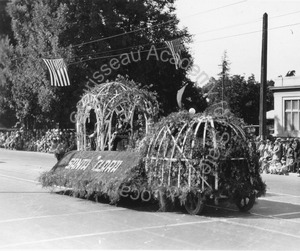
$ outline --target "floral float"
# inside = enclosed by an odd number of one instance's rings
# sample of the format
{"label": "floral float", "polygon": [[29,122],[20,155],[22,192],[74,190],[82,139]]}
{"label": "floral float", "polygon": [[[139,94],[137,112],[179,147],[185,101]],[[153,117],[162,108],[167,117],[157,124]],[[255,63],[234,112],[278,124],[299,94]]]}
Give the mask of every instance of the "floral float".
{"label": "floral float", "polygon": [[[98,86],[84,94],[78,105],[77,121],[78,143],[79,151],[70,152],[49,171],[42,174],[39,179],[44,187],[62,186],[71,189],[73,193],[90,197],[107,196],[111,203],[116,203],[123,197],[148,201],[152,199],[160,202],[161,210],[166,210],[168,206],[176,201],[180,202],[190,214],[201,214],[206,203],[211,200],[217,203],[221,199],[227,199],[235,203],[241,211],[248,211],[253,207],[256,198],[264,194],[266,190],[266,186],[260,176],[257,157],[249,145],[243,129],[243,123],[228,112],[206,114],[190,114],[186,112],[173,113],[150,126],[149,120],[158,112],[156,99],[154,94],[140,88],[133,82],[121,78],[119,82],[111,82]],[[123,114],[131,125],[131,140],[134,142],[136,113],[143,116],[145,129],[143,138],[131,148],[127,148],[123,151],[111,151],[110,142],[118,113]],[[93,153],[87,150],[86,143],[85,124],[91,109],[95,110],[97,121],[97,151]],[[126,162],[126,158],[132,158],[125,166],[114,166],[119,162]]]}
{"label": "floral float", "polygon": [[159,191],[160,195],[161,206],[165,207],[168,201],[180,200],[190,214],[200,214],[205,204],[208,199],[214,199],[216,203],[220,198],[226,198],[234,201],[241,211],[246,211],[252,208],[256,197],[265,193],[266,187],[261,178],[259,172],[257,157],[252,152],[248,145],[247,139],[242,127],[242,122],[230,115],[224,116],[214,116],[202,114],[191,115],[185,112],[175,113],[161,120],[155,127],[154,134],[148,137],[143,152],[145,159],[145,168],[147,179],[147,186],[152,191]]}

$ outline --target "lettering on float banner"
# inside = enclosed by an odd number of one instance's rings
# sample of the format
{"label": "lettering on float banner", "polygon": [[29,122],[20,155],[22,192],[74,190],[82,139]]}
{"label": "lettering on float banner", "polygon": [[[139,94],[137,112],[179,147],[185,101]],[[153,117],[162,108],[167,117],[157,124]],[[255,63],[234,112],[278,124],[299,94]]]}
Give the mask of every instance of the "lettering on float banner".
{"label": "lettering on float banner", "polygon": [[[92,166],[91,170],[97,172],[102,172],[113,173],[122,165],[123,161],[121,160],[105,160],[101,159],[101,156],[98,156],[97,160],[98,160],[96,164],[93,166]],[[65,168],[67,169],[80,170],[86,170],[87,168],[90,164],[92,160],[92,159],[73,158],[73,159],[70,160],[68,164]]]}

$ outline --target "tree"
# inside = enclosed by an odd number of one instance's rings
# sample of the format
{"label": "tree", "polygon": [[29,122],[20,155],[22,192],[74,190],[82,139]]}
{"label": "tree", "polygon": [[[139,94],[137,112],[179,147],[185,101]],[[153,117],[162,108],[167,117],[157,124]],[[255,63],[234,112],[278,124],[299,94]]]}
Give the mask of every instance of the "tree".
{"label": "tree", "polygon": [[6,10],[7,4],[10,1],[8,0],[2,0],[4,1],[0,1],[0,38],[5,38],[5,36],[7,36],[12,40],[10,41],[14,42],[13,37],[13,33],[11,27],[11,19]]}
{"label": "tree", "polygon": [[228,57],[226,49],[223,53],[221,64],[220,66],[222,70],[221,71],[218,75],[224,77],[224,79],[228,78],[229,76],[230,68],[230,64],[231,64]]}
{"label": "tree", "polygon": [[[229,76],[230,67],[230,63],[226,50],[223,55],[221,64],[222,70],[219,74],[219,79],[211,78],[207,84],[203,88],[204,92],[208,96],[209,100],[208,108],[210,112],[217,107],[221,106],[225,109],[229,109],[232,113],[238,117],[242,118],[246,123],[251,124],[257,125],[259,122],[259,112],[260,84],[255,80],[255,76],[253,74],[246,80],[244,76],[238,75]],[[267,110],[273,109],[273,94],[269,88],[267,88]],[[274,85],[274,81],[268,81],[268,87]]]}
{"label": "tree", "polygon": [[[192,60],[187,48],[182,44],[181,49],[181,57],[186,59],[179,69],[175,68],[164,42],[170,40],[181,38],[186,44],[192,40],[186,29],[179,30],[177,26],[178,20],[174,13],[174,0],[142,0],[138,1],[118,0],[37,0],[13,0],[8,6],[8,11],[12,21],[12,28],[16,42],[9,68],[11,75],[5,81],[10,83],[10,101],[18,119],[29,124],[37,123],[43,125],[57,119],[65,127],[71,124],[69,117],[87,86],[87,81],[90,80],[89,84],[102,83],[108,80],[114,80],[118,74],[126,76],[149,87],[151,91],[156,91],[161,105],[161,114],[167,114],[177,110],[176,93],[187,80],[186,73],[192,65]],[[64,58],[67,63],[71,86],[66,88],[55,88],[50,86],[46,67],[41,58]],[[117,69],[112,62],[118,61]],[[126,56],[131,60],[125,63]]]}
{"label": "tree", "polygon": [[6,36],[6,38],[0,39],[0,95],[0,118],[3,125],[9,127],[13,126],[16,122],[16,116],[15,112],[13,108],[12,95],[12,83],[10,80],[12,76],[10,69],[10,59],[13,55],[13,46],[9,44],[9,40]]}
{"label": "tree", "polygon": [[225,95],[226,83],[229,77],[230,65],[230,63],[227,55],[227,51],[225,50],[222,57],[222,61],[221,66],[220,64],[222,70],[221,73],[217,74],[221,76],[222,80],[221,94],[222,98],[221,98],[223,102],[225,99]]}
{"label": "tree", "polygon": [[50,122],[55,116],[55,110],[57,110],[59,97],[58,91],[50,86],[42,60],[42,58],[63,56],[68,58],[70,51],[66,48],[59,47],[59,34],[64,30],[66,25],[65,21],[66,5],[55,3],[51,5],[44,0],[37,1],[23,0],[16,0],[8,4],[8,11],[12,20],[12,28],[16,42],[14,47],[7,44],[2,44],[2,47],[9,48],[6,51],[13,55],[8,63],[9,67],[5,67],[10,73],[5,75],[5,85],[11,95],[6,96],[9,100],[10,106],[15,110],[18,120],[24,124],[32,126],[38,124],[44,125]]}
{"label": "tree", "polygon": [[[252,75],[246,80],[244,76],[236,75],[227,77],[229,78],[226,81],[225,98],[226,106],[225,108],[229,109],[232,113],[241,118],[248,124],[252,124],[257,125],[259,122],[259,106],[260,88],[260,84],[255,79],[254,75]],[[211,106],[222,101],[221,93],[222,83],[222,78],[216,79],[212,78],[209,82],[204,88],[204,91],[207,92],[211,91],[212,95],[210,95],[210,99],[209,106]],[[273,109],[273,95],[270,89],[271,88],[267,88],[267,110]],[[272,86],[273,81],[268,81],[268,87]]]}
{"label": "tree", "polygon": [[[118,74],[127,76],[131,79],[144,85],[150,87],[151,91],[157,92],[162,114],[166,114],[177,110],[176,96],[177,90],[181,88],[184,81],[187,80],[186,75],[187,70],[191,67],[192,63],[191,57],[186,47],[182,48],[181,57],[188,58],[188,63],[185,63],[182,68],[176,70],[173,64],[162,61],[161,52],[168,50],[163,42],[181,37],[185,42],[190,42],[190,37],[186,29],[180,30],[177,28],[178,20],[174,13],[174,0],[155,0],[151,1],[145,0],[136,1],[118,0],[79,0],[65,1],[69,9],[68,20],[68,28],[62,35],[62,45],[66,46],[70,45],[73,46],[75,55],[74,61],[70,63],[70,75],[77,80],[77,88],[83,87],[89,78],[92,86],[93,82],[98,83],[102,83],[108,80],[114,80]],[[112,62],[121,62],[123,58],[124,63],[117,63],[117,69],[113,69]],[[164,54],[164,60],[172,57]],[[94,40],[99,40],[95,43],[88,43]]]}

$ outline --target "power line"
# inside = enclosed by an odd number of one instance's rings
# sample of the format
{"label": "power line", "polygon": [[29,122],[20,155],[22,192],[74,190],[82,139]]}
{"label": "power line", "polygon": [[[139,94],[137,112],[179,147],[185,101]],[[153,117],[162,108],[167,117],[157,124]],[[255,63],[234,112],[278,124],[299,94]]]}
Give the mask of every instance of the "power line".
{"label": "power line", "polygon": [[269,17],[268,18],[268,19],[272,19],[285,16],[295,14],[300,12],[299,10],[297,11],[291,12],[284,14],[275,16],[271,17],[273,16]]}
{"label": "power line", "polygon": [[[135,47],[139,47],[149,45],[153,43],[146,43],[148,44],[135,45],[128,47],[102,52],[85,54],[72,57],[73,58],[83,57],[93,55],[99,55],[104,54],[130,49]],[[214,29],[195,34],[193,35],[200,34],[204,34],[216,31],[225,30],[229,28],[246,25],[248,24],[255,23],[261,21],[261,19],[257,19],[255,20],[243,23],[227,26]],[[147,29],[148,27],[147,28],[143,28],[132,31],[114,35],[112,36],[91,41],[77,45],[73,45],[73,47],[90,43],[96,42],[101,40],[102,41],[110,38],[119,36],[139,31],[140,30]],[[246,32],[246,33],[237,34],[230,36],[220,37],[212,39],[204,40],[198,42],[206,42],[233,37],[246,35],[254,33],[261,32],[261,30],[257,30],[259,31]],[[243,0],[245,1],[242,1],[226,5],[216,8],[208,10],[191,15],[185,17],[191,17],[197,15],[206,13],[220,9],[224,8],[244,2],[248,1],[247,0]],[[300,12],[300,10],[283,14],[271,17],[269,18],[272,19],[289,15],[295,14]],[[296,25],[298,24],[292,24],[290,25],[271,28],[272,29],[282,28],[284,27]],[[169,21],[155,25],[153,26],[157,26],[162,25],[166,23],[172,22],[174,20],[169,20]],[[95,59],[98,59],[98,58],[93,58],[91,59],[83,60],[78,62],[84,62]],[[98,57],[100,58],[106,58],[113,57],[116,55],[111,55],[110,56],[102,57]],[[22,58],[26,58],[24,57],[20,57],[12,60],[16,60]],[[116,54],[118,55],[116,56],[120,55],[122,54]],[[72,64],[77,63],[73,62]]]}
{"label": "power line", "polygon": [[[219,40],[229,38],[242,36],[257,33],[263,31],[261,30],[257,30],[255,31],[247,32],[233,35],[215,38],[212,39],[202,40],[194,43],[198,43],[207,42]],[[72,58],[74,58],[87,56],[92,55],[97,55],[114,52],[122,50],[130,49],[131,48],[144,46],[152,44],[153,43],[146,43],[148,44],[136,45],[132,46],[108,51],[95,54],[91,54],[79,55]],[[124,53],[106,56],[93,58],[79,61],[77,61],[67,64],[69,65],[86,62],[88,61],[100,59],[105,59],[119,56],[125,53],[124,51]],[[269,28],[269,30],[273,30],[287,27],[292,26],[299,25],[300,23],[293,23],[295,24],[291,24]],[[299,13],[300,11],[296,11],[296,12],[289,13],[272,17],[275,18],[280,17],[292,14]],[[157,50],[166,49],[169,47],[162,47],[160,48],[156,48]],[[152,49],[140,51],[139,52],[148,52]],[[25,57],[20,57],[12,60],[16,60],[22,58],[27,58]],[[131,53],[139,53],[137,52],[139,51],[132,52],[131,50]],[[249,22],[247,23],[243,23],[246,24],[251,23]],[[244,24],[239,24],[239,25],[243,25]],[[234,25],[237,26],[239,26],[238,25]]]}
{"label": "power line", "polygon": [[[237,24],[221,27],[215,29],[209,30],[194,34],[193,35],[205,34],[213,32],[218,31],[229,29],[235,27],[242,26],[254,23],[261,22],[262,19],[260,17],[259,19],[255,19],[255,20],[243,23]],[[131,49],[131,48],[149,45],[152,43],[146,43],[148,44],[135,45],[128,47],[112,50],[107,51],[103,52],[95,53],[84,54],[73,57],[71,58],[86,57],[84,56],[97,55],[105,54],[109,53],[124,50]],[[273,19],[290,15],[295,14],[300,12],[300,10],[292,12],[291,12],[275,16],[271,17],[269,17],[269,19]],[[197,14],[194,14],[190,16],[193,16]],[[199,14],[204,12],[199,12],[201,13],[196,13]],[[252,31],[250,34],[253,33]],[[237,4],[236,2],[235,4]]]}
{"label": "power line", "polygon": [[241,1],[230,4],[222,6],[212,9],[205,11],[199,12],[185,17],[183,18],[189,17],[196,16],[196,15],[208,13],[213,11],[221,9],[235,5],[245,2],[249,1],[248,0],[244,0],[242,1]]}
{"label": "power line", "polygon": [[222,27],[206,31],[199,33],[193,34],[196,35],[210,33],[216,31],[225,30],[231,28],[245,25],[254,23],[261,22],[261,19],[258,19],[254,21],[251,21],[244,23],[232,25]]}
{"label": "power line", "polygon": [[[124,53],[120,54],[110,55],[108,56],[98,57],[90,59],[83,60],[74,62],[67,64],[70,65],[80,63],[86,62],[88,61],[100,59],[104,59],[111,58],[123,55]],[[132,51],[129,53],[142,53],[151,51],[151,49],[147,50],[145,50],[132,52]],[[169,47],[162,47],[158,48],[155,48],[155,50],[159,50],[166,49]]]}
{"label": "power line", "polygon": [[[212,39],[204,40],[196,42],[196,43],[207,42],[211,41],[220,40],[228,38],[237,37],[252,34],[257,33],[263,31],[261,30],[258,30],[254,31],[248,32],[236,34],[228,36],[220,37]],[[86,62],[88,61],[100,59],[105,59],[119,56],[123,54],[125,53],[122,53],[122,54],[118,54],[106,56],[93,58],[75,62],[67,64],[69,65]],[[270,30],[274,30],[284,28],[286,27],[300,25],[300,22],[298,23],[291,24],[279,26],[271,28],[268,29]],[[141,51],[131,52],[132,53],[139,53],[148,52],[152,50],[150,48],[149,50],[145,50]],[[159,48],[154,48],[157,50],[167,49],[169,47],[161,47]]]}
{"label": "power line", "polygon": [[[86,42],[79,44],[74,45],[71,47],[76,47],[92,43],[103,41],[108,39],[117,37],[133,33],[147,29],[149,29],[149,27],[144,27],[146,28],[142,28],[131,31],[118,34],[107,37],[105,37],[98,39],[87,42]],[[154,27],[166,24],[171,22],[175,20],[173,19],[171,20],[169,20],[169,21],[154,25],[151,26]]]}
{"label": "power line", "polygon": [[[143,30],[170,23],[171,22],[175,21],[175,19],[173,19],[168,21],[160,23],[161,24],[152,25],[151,27],[147,27],[138,29],[131,31],[118,34],[106,37],[105,37],[90,41],[79,44],[76,44],[71,47],[74,47],[80,46],[84,45],[97,42],[104,41],[108,39],[117,37],[133,33],[138,32]],[[193,16],[210,12],[224,8],[238,4],[242,3],[247,1],[248,0],[245,0],[241,1],[226,5],[211,9],[201,12],[188,16],[185,17],[189,17]]]}
{"label": "power line", "polygon": [[271,30],[283,28],[287,27],[292,26],[300,25],[300,21],[299,23],[296,23],[287,25],[279,26],[271,28],[268,29]]}
{"label": "power line", "polygon": [[256,30],[258,31],[253,31],[244,33],[236,34],[228,36],[214,38],[212,39],[202,40],[194,43],[196,43],[207,42],[212,41],[224,39],[229,38],[241,36],[255,33],[261,32],[261,30]]}
{"label": "power line", "polygon": [[[246,25],[250,24],[255,23],[261,22],[262,19],[260,17],[259,19],[255,19],[255,20],[243,23],[231,25],[218,28],[206,31],[199,33],[194,34],[194,35],[210,33],[216,31],[224,30],[235,27]],[[269,19],[273,19],[277,18],[294,14],[299,13],[300,13],[300,10],[292,12],[291,12],[280,15],[274,16],[273,17],[269,17]]]}
{"label": "power line", "polygon": [[118,49],[110,50],[102,52],[96,53],[83,54],[79,55],[76,56],[71,58],[71,59],[74,58],[88,56],[93,55],[97,55],[109,53],[119,51],[130,49],[136,47],[141,47],[152,44],[153,43],[147,43],[145,44],[135,45],[131,46]]}
{"label": "power line", "polygon": [[[214,39],[202,40],[194,43],[196,43],[206,42],[213,41],[223,39],[235,37],[251,34],[260,32],[263,30],[258,30],[254,31],[243,33],[227,36],[215,38]],[[273,30],[282,28],[291,26],[300,25],[300,21],[299,23],[296,23],[287,25],[279,26],[267,29],[269,30]]]}
{"label": "power line", "polygon": [[[117,37],[141,31],[147,29],[148,29],[151,27],[144,27],[146,28],[142,28],[131,31],[118,34],[107,37],[102,38],[94,40],[79,44],[72,45],[72,47],[78,47],[87,44],[103,41],[108,39]],[[244,0],[242,1],[236,2],[231,4],[225,5],[215,8],[200,12],[184,17],[184,18],[189,17],[195,16],[201,14],[207,13],[221,9],[225,8],[242,3],[247,1],[248,0]],[[143,46],[148,45],[150,44],[148,43],[149,44],[137,45],[125,48],[113,50],[105,52],[97,53],[98,54],[91,53],[89,54],[79,55],[72,58],[81,57],[92,55],[98,55],[106,53],[113,52],[121,50],[123,50],[139,46]],[[163,25],[171,22],[175,20],[174,19],[158,24],[154,25],[153,24],[151,28]],[[22,58],[24,58],[25,57],[21,57],[14,59],[15,60]]]}

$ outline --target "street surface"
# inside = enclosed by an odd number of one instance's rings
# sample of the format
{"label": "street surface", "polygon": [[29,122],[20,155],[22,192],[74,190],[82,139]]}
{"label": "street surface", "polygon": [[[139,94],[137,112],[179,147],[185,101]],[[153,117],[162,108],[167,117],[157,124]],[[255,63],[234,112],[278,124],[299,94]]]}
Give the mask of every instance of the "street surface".
{"label": "street surface", "polygon": [[128,250],[135,249],[152,250],[157,249],[238,250],[300,250],[300,178],[295,175],[283,176],[264,174],[263,178],[266,182],[268,187],[267,196],[258,199],[250,213],[240,213],[234,205],[223,204],[218,207],[208,206],[203,216],[191,216],[179,210],[172,212],[156,212],[152,206],[128,204],[115,206],[56,193],[42,188],[37,180],[41,172],[50,170],[56,161],[53,155],[43,153],[12,151],[0,149],[0,249],[124,249]]}

